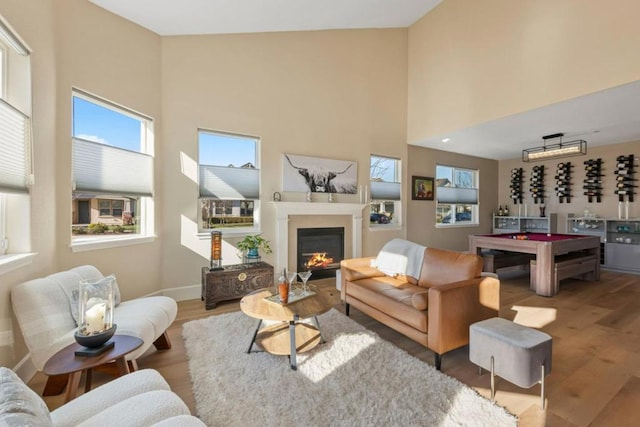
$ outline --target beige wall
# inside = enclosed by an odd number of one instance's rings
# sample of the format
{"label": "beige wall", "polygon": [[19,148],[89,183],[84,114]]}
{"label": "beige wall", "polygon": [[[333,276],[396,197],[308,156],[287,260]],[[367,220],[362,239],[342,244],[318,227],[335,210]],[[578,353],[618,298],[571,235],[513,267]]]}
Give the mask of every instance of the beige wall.
{"label": "beige wall", "polygon": [[637,23],[640,16],[640,3],[635,0],[617,0],[604,3],[599,0],[446,0],[409,28],[408,141],[412,143],[484,122],[634,81],[640,79],[640,34]]}
{"label": "beige wall", "polygon": [[472,234],[487,233],[491,232],[491,216],[498,199],[495,189],[498,184],[498,161],[462,155],[444,151],[409,146],[408,155],[408,183],[412,175],[431,177],[435,177],[436,165],[438,164],[478,170],[479,180],[479,226],[463,226],[436,228],[436,201],[419,201],[411,200],[410,193],[407,194],[406,201],[408,222],[407,227],[407,236],[411,240],[430,247],[464,251],[468,250],[468,235]]}
{"label": "beige wall", "polygon": [[[153,118],[155,122],[155,203],[161,203],[163,199],[163,152],[158,147],[162,146],[161,123],[161,89],[160,85],[161,65],[160,37],[155,34],[83,0],[56,0],[55,14],[56,28],[57,89],[56,164],[56,215],[55,227],[57,232],[56,247],[58,270],[84,264],[93,264],[105,274],[115,273],[124,298],[130,298],[156,292],[161,281],[160,263],[162,235],[153,243],[76,253],[70,250],[70,228],[72,213],[70,200],[71,190],[71,94],[73,86],[132,109]],[[162,210],[156,209],[156,224],[162,224]]]}
{"label": "beige wall", "polygon": [[[370,153],[406,159],[406,121],[407,29],[372,30],[168,37],[162,39],[163,144],[161,150],[165,157],[165,197],[159,207],[165,219],[161,231],[163,238],[163,287],[190,285],[200,283],[200,268],[208,263],[208,243],[195,237],[197,217],[197,183],[190,177],[189,166],[198,161],[197,129],[202,128],[258,136],[261,141],[261,225],[264,236],[274,243],[276,228],[275,211],[269,202],[274,191],[282,191],[282,153],[288,153],[357,161],[359,184],[368,183]],[[365,226],[364,237],[365,254],[373,254],[390,238],[405,234],[403,230],[371,233]],[[224,263],[238,263],[232,239],[224,238],[223,257]],[[283,201],[304,200],[304,194],[285,193]],[[357,196],[339,195],[337,201],[357,202]],[[264,258],[273,263],[274,254]]]}
{"label": "beige wall", "polygon": [[[503,204],[509,203],[509,210],[511,214],[518,213],[518,206],[513,204],[509,198],[510,171],[514,168],[524,168],[524,181],[528,185],[533,165],[545,165],[544,189],[549,197],[546,201],[546,213],[558,213],[558,232],[565,233],[567,213],[582,216],[585,208],[601,217],[617,218],[618,212],[618,196],[614,194],[616,157],[621,155],[640,154],[640,142],[634,141],[629,143],[610,145],[603,147],[588,147],[587,155],[556,160],[531,163],[524,163],[519,159],[500,161],[499,190],[499,200],[492,210],[497,211],[497,204]],[[603,162],[603,187],[601,203],[594,202],[588,203],[588,197],[583,195],[582,185],[586,175],[584,160],[601,158]],[[570,203],[561,203],[553,190],[556,186],[555,174],[557,163],[570,161],[573,165],[571,179],[572,197]],[[539,216],[539,205],[534,203],[528,186],[524,185],[524,202],[527,206],[527,211],[530,216]],[[629,214],[631,218],[640,218],[640,208],[636,194],[636,202],[629,204]]]}

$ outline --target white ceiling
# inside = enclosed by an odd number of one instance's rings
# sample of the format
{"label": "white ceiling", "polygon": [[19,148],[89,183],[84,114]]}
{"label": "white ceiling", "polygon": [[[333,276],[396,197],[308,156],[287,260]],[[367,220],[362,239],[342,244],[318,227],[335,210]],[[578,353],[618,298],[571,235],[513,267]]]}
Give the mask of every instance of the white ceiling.
{"label": "white ceiling", "polygon": [[[133,1],[111,0],[89,0],[93,3],[161,35],[213,34],[340,29],[409,27],[443,0],[179,0],[137,0]],[[522,149],[543,146],[542,136],[557,133],[564,133],[563,142],[584,138],[590,146],[603,145],[640,140],[640,81],[464,129],[414,143],[418,145],[492,159],[507,159],[520,158]],[[445,138],[451,138],[447,144],[441,141]],[[548,143],[559,142],[555,138]]]}
{"label": "white ceiling", "polygon": [[338,29],[409,27],[443,0],[178,0],[89,0],[93,3],[161,35],[241,33]]}

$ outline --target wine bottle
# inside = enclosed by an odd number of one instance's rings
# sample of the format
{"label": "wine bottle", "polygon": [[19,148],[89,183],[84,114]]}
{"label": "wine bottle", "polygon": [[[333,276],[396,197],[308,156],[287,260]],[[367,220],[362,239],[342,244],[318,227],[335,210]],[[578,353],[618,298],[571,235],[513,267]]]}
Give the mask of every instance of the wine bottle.
{"label": "wine bottle", "polygon": [[620,195],[632,194],[634,193],[630,190],[615,190],[614,193]]}
{"label": "wine bottle", "polygon": [[619,182],[630,182],[637,181],[637,179],[627,176],[621,175],[619,176],[617,176],[616,179]]}
{"label": "wine bottle", "polygon": [[597,159],[593,159],[585,160],[584,163],[586,165],[597,165],[602,163],[601,157]]}
{"label": "wine bottle", "polygon": [[624,169],[620,170],[616,170],[615,169],[614,174],[619,175],[628,175],[630,172],[628,170]]}
{"label": "wine bottle", "polygon": [[601,194],[596,192],[584,192],[583,194],[587,196],[601,196]]}
{"label": "wine bottle", "polygon": [[505,203],[504,210],[504,215],[507,216],[509,215],[508,205],[506,204]]}
{"label": "wine bottle", "polygon": [[618,183],[616,184],[618,188],[627,188],[625,189],[634,188],[638,188],[636,187],[638,186],[629,184],[623,183]]}
{"label": "wine bottle", "polygon": [[504,214],[504,212],[501,205],[499,205],[498,214],[498,216],[503,216]]}

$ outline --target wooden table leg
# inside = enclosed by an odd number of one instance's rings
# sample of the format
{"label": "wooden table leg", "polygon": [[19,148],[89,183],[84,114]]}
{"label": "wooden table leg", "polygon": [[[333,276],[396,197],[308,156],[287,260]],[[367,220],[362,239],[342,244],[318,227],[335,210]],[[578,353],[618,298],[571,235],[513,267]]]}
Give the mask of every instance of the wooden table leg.
{"label": "wooden table leg", "polygon": [[91,390],[92,384],[92,374],[93,370],[94,369],[90,368],[86,370],[85,383],[85,393],[86,393]]}
{"label": "wooden table leg", "polygon": [[130,372],[134,372],[138,370],[137,360],[133,359],[128,361],[129,370]]}
{"label": "wooden table leg", "polygon": [[128,364],[124,356],[121,357],[116,359],[115,362],[118,369],[118,373],[120,377],[121,376],[128,374],[130,372]]}
{"label": "wooden table leg", "polygon": [[48,378],[43,391],[43,396],[50,396],[57,395],[61,394],[64,390],[69,381],[69,374],[64,374],[62,375],[58,375],[48,376]]}
{"label": "wooden table leg", "polygon": [[76,397],[79,384],[82,372],[83,371],[77,371],[70,374],[65,395],[65,403],[70,401]]}

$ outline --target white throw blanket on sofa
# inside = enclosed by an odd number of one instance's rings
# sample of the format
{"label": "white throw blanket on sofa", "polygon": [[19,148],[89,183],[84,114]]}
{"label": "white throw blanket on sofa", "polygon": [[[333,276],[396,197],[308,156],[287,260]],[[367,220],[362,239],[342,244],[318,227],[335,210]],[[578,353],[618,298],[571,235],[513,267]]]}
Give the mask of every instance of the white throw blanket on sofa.
{"label": "white throw blanket on sofa", "polygon": [[390,276],[395,276],[399,274],[407,275],[418,279],[420,276],[424,256],[425,246],[402,239],[393,239],[385,244],[378,254],[377,258],[373,260],[372,265],[384,273]]}

